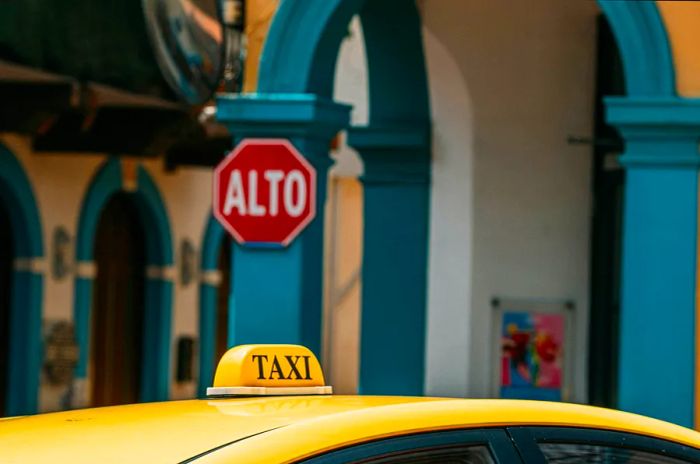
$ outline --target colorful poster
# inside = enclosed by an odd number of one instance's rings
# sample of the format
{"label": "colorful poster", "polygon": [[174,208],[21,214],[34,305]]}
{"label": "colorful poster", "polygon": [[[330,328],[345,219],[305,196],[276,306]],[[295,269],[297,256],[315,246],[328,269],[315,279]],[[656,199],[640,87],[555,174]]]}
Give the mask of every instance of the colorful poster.
{"label": "colorful poster", "polygon": [[504,311],[501,326],[501,354],[500,397],[505,398],[534,399],[558,401],[562,400],[563,376],[563,347],[566,323],[565,315],[560,313],[547,313]]}

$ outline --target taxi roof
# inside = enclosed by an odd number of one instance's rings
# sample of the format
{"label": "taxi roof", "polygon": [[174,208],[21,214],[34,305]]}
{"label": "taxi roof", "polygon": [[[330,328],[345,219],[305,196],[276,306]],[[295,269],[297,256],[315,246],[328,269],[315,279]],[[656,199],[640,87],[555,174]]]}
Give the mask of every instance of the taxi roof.
{"label": "taxi roof", "polygon": [[632,414],[587,406],[515,400],[475,400],[405,397],[342,396],[297,396],[191,400],[68,411],[0,421],[0,460],[4,463],[34,462],[109,463],[166,463],[181,462],[202,455],[196,463],[233,462],[288,462],[293,458],[370,438],[378,438],[420,431],[467,427],[517,425],[554,425],[592,427],[632,432],[676,441],[695,447],[700,446],[700,434],[678,426]]}

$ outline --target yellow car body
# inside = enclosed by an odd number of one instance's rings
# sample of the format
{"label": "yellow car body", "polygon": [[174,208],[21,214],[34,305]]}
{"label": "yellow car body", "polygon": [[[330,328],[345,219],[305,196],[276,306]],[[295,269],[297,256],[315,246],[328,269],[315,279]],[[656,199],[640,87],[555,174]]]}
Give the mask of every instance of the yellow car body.
{"label": "yellow car body", "polygon": [[[373,460],[372,453],[394,455],[449,442],[459,442],[461,434],[490,449],[513,446],[512,441],[525,440],[523,433],[583,433],[594,433],[591,440],[573,439],[578,444],[595,442],[595,433],[607,433],[604,445],[637,450],[636,440],[661,460],[624,462],[700,462],[700,433],[661,421],[623,412],[588,406],[534,401],[449,399],[413,397],[342,396],[297,394],[288,396],[213,397],[205,399],[87,409],[37,415],[0,421],[0,463],[18,463],[145,463],[236,463],[419,462],[440,462],[428,460]],[[499,451],[491,461],[465,460],[455,462],[547,462],[514,447],[508,452]],[[664,459],[675,454],[677,461]],[[600,461],[567,461],[572,462],[604,462]]]}

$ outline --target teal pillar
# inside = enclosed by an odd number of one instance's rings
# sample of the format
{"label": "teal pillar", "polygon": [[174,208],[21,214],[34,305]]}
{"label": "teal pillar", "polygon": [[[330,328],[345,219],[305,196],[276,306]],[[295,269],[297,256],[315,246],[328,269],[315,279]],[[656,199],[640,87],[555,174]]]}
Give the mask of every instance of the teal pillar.
{"label": "teal pillar", "polygon": [[625,140],[625,151],[621,159],[627,174],[625,197],[622,280],[622,302],[619,374],[619,405],[621,409],[656,417],[686,426],[693,426],[695,378],[695,318],[698,186],[700,123],[700,101],[668,97],[607,98],[608,122],[616,126]]}
{"label": "teal pillar", "polygon": [[430,173],[430,144],[429,129],[424,125],[412,129],[404,126],[400,128],[376,128],[354,129],[349,132],[348,143],[359,152],[364,162],[364,220],[361,336],[359,391],[364,394],[422,395],[424,387],[425,332]]}
{"label": "teal pillar", "polygon": [[43,356],[43,343],[40,330],[42,322],[41,302],[43,287],[43,277],[41,273],[29,270],[16,270],[13,277],[12,311],[10,319],[9,374],[10,383],[7,390],[5,414],[9,416],[31,414],[38,412],[40,378]]}
{"label": "teal pillar", "polygon": [[217,100],[217,118],[228,126],[237,142],[245,138],[287,138],[317,170],[317,216],[287,248],[257,247],[234,245],[232,261],[232,290],[230,318],[229,345],[252,343],[292,343],[303,344],[319,355],[321,351],[324,211],[327,185],[327,171],[331,164],[329,149],[332,138],[348,125],[350,107],[310,94],[240,95],[223,96]]}
{"label": "teal pillar", "polygon": [[10,224],[14,248],[14,270],[12,278],[10,312],[9,351],[7,371],[7,384],[6,397],[0,399],[4,403],[6,416],[32,414],[38,411],[40,381],[43,353],[42,325],[43,291],[43,268],[44,252],[42,227],[39,213],[31,184],[22,166],[11,151],[0,144],[0,200],[10,213]]}
{"label": "teal pillar", "polygon": [[216,333],[218,292],[221,278],[218,267],[222,246],[231,246],[230,242],[224,239],[226,232],[213,216],[210,216],[207,223],[201,250],[199,297],[199,369],[197,393],[200,398],[206,396],[206,389],[212,385],[215,372]]}
{"label": "teal pillar", "polygon": [[[172,238],[169,218],[157,186],[145,169],[140,165],[137,176],[137,189],[130,193],[138,212],[145,236],[147,265],[152,269],[150,277],[148,271],[145,286],[144,341],[142,352],[140,401],[163,401],[169,398],[170,383],[173,282],[167,271],[173,264]],[[76,275],[74,291],[74,319],[79,356],[75,372],[75,379],[86,379],[90,354],[90,333],[94,282],[96,271],[93,259],[95,235],[103,208],[112,196],[124,190],[120,160],[112,157],[102,166],[93,179],[82,203],[76,238]]]}

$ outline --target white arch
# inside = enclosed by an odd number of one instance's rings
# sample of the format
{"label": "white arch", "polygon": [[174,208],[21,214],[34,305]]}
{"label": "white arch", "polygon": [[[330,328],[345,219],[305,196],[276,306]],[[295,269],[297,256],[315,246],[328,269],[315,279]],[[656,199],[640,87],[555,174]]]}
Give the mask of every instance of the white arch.
{"label": "white arch", "polygon": [[425,27],[423,31],[428,71],[433,127],[433,146],[428,299],[425,387],[427,395],[448,396],[465,396],[468,390],[468,374],[470,354],[470,319],[472,268],[473,193],[474,119],[471,100],[464,77],[456,61],[447,48]]}

